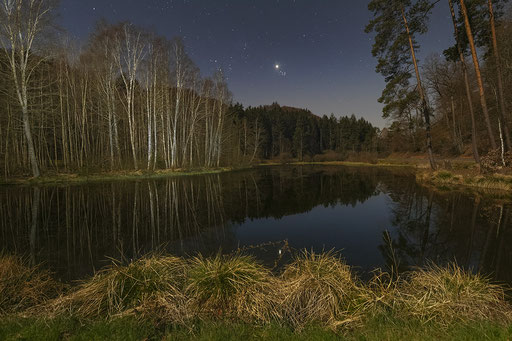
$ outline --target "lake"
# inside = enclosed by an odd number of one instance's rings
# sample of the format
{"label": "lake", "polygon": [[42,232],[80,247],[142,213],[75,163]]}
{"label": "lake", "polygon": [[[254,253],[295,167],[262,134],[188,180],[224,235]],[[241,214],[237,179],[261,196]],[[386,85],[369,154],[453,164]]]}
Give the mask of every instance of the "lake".
{"label": "lake", "polygon": [[[86,278],[115,259],[126,262],[154,251],[192,256],[200,253],[208,255],[221,251],[227,253],[240,249],[253,254],[264,263],[286,262],[292,253],[302,249],[318,251],[336,250],[363,276],[376,267],[386,269],[391,265],[390,254],[395,254],[402,271],[432,262],[442,264],[452,260],[465,267],[491,275],[501,281],[512,283],[512,208],[510,201],[458,191],[433,191],[416,183],[413,170],[405,168],[355,167],[313,165],[309,166],[267,166],[249,170],[193,176],[172,177],[155,180],[123,181],[77,185],[31,187],[27,186],[0,186],[0,248],[5,252],[22,255],[34,263],[42,263],[53,271],[58,279],[68,281]],[[386,239],[386,230],[391,239]]]}

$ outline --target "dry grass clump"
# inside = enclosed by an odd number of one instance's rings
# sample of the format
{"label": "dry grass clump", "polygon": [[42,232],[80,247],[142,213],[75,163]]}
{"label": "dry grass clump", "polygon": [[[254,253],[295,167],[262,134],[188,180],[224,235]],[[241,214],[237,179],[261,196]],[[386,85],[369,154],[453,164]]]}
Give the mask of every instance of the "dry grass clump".
{"label": "dry grass clump", "polygon": [[49,272],[44,270],[39,266],[27,266],[23,260],[14,256],[2,255],[0,258],[0,316],[5,314],[16,313],[38,305],[53,297],[57,296],[64,286],[52,279]]}
{"label": "dry grass clump", "polygon": [[186,292],[192,300],[194,308],[200,317],[217,318],[235,317],[244,320],[255,320],[263,322],[268,322],[273,318],[275,309],[274,292],[276,282],[269,270],[262,266],[252,257],[239,254],[229,255],[218,254],[210,259],[199,256],[192,259]]}
{"label": "dry grass clump", "polygon": [[433,265],[401,275],[375,271],[373,279],[365,283],[359,281],[335,252],[317,253],[304,251],[285,267],[281,275],[275,276],[252,257],[239,254],[229,255],[218,254],[210,259],[199,256],[188,261],[173,256],[151,256],[136,261],[126,266],[115,264],[82,283],[65,295],[49,301],[63,287],[38,267],[26,267],[19,258],[7,256],[0,257],[0,315],[24,312],[47,318],[66,313],[81,318],[109,318],[132,315],[145,320],[190,326],[195,319],[233,319],[261,323],[279,322],[300,330],[311,324],[320,324],[333,330],[363,326],[374,317],[385,316],[404,321],[417,320],[424,322],[433,321],[438,327],[447,327],[460,322],[485,321],[507,325],[512,323],[512,307],[505,297],[505,287],[490,282],[488,278],[466,271],[454,264],[443,267]]}
{"label": "dry grass clump", "polygon": [[510,305],[505,299],[505,294],[503,286],[493,284],[486,278],[480,275],[467,272],[455,264],[451,264],[445,267],[432,265],[425,270],[419,269],[410,273],[402,283],[396,299],[399,306],[397,312],[405,317],[414,317],[424,321],[433,321],[443,324],[450,324],[461,321],[463,322],[488,320],[499,323],[510,323],[512,319],[512,309]]}
{"label": "dry grass clump", "polygon": [[109,318],[116,315],[130,314],[140,312],[147,315],[151,309],[158,309],[167,316],[186,308],[186,299],[183,293],[183,288],[187,269],[186,264],[181,258],[169,256],[161,257],[153,256],[138,260],[126,266],[115,264],[108,268],[99,272],[89,280],[81,284],[69,294],[56,300],[52,305],[55,312],[67,312],[76,316],[91,318]]}
{"label": "dry grass clump", "polygon": [[387,272],[382,272],[379,268],[373,271],[373,277],[367,282],[363,284],[363,288],[359,292],[359,298],[361,311],[363,311],[366,319],[378,315],[385,315],[394,312],[397,307],[397,302],[396,298],[399,294],[399,279]]}
{"label": "dry grass clump", "polygon": [[333,252],[318,254],[311,252],[304,251],[290,264],[286,267],[281,277],[280,294],[282,298],[281,308],[283,317],[286,322],[299,329],[311,323],[319,323],[333,329],[360,321],[359,300],[360,288],[349,267]]}
{"label": "dry grass clump", "polygon": [[473,175],[469,174],[457,174],[442,170],[431,172],[432,171],[418,172],[416,175],[417,180],[421,182],[444,186],[444,185],[463,186],[472,187],[476,189],[491,190],[508,191],[512,190],[512,177],[508,175],[500,174]]}

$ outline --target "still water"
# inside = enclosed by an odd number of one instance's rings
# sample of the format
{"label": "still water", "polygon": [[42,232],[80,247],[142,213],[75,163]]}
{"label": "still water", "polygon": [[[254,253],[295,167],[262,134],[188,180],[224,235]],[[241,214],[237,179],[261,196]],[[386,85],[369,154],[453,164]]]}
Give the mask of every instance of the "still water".
{"label": "still water", "polygon": [[[364,168],[333,166],[275,166],[228,173],[149,180],[87,184],[83,185],[31,187],[0,187],[0,250],[21,255],[36,263],[42,263],[53,271],[60,280],[68,281],[83,278],[110,263],[112,259],[128,261],[154,251],[183,255],[208,254],[244,249],[269,264],[277,259],[279,253],[303,249],[318,251],[336,249],[361,275],[377,267],[385,269],[389,267],[389,250],[393,249],[403,270],[431,262],[442,263],[455,260],[459,265],[489,274],[502,281],[512,283],[512,206],[508,200],[459,192],[432,191],[416,184],[412,170],[402,169]],[[385,230],[392,238],[392,248],[385,238]]]}

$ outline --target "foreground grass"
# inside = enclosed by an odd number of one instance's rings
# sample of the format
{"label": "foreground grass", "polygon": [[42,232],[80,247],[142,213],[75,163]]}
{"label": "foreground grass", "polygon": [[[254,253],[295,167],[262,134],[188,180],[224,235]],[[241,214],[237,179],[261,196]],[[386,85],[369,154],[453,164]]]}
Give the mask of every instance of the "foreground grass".
{"label": "foreground grass", "polygon": [[378,316],[369,321],[366,327],[341,333],[337,333],[312,324],[299,331],[276,324],[261,326],[245,323],[210,321],[199,322],[188,328],[173,325],[159,326],[130,317],[121,318],[111,321],[82,321],[72,318],[62,318],[51,320],[43,320],[16,318],[5,319],[0,322],[0,339],[5,340],[136,340],[216,340],[220,341],[239,340],[302,340],[306,341],[323,340],[366,340],[370,341],[393,340],[503,340],[509,340],[512,336],[512,328],[487,322],[457,324],[447,329],[440,329],[434,324],[424,324],[414,320],[395,320],[382,316]]}
{"label": "foreground grass", "polygon": [[[376,271],[374,278],[367,282],[361,281],[336,253],[328,252],[319,254],[303,251],[279,273],[273,273],[249,256],[238,254],[187,259],[173,256],[149,256],[126,265],[114,264],[72,288],[62,288],[59,295],[53,290],[41,290],[40,269],[26,266],[8,256],[0,257],[0,266],[3,275],[0,279],[0,294],[3,304],[0,314],[0,339],[171,339],[203,339],[208,340],[251,339],[345,339],[349,340],[418,339],[508,339],[511,335],[512,307],[505,296],[505,288],[480,275],[468,272],[453,264],[445,267],[431,266],[427,269],[411,271],[398,277]],[[44,283],[51,283],[47,273],[43,272]]]}

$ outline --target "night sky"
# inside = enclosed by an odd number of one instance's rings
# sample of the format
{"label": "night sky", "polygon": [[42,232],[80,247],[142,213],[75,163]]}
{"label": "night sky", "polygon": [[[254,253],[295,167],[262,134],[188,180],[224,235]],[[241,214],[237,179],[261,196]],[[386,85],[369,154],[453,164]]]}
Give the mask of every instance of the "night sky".
{"label": "night sky", "polygon": [[[381,106],[377,101],[384,86],[383,78],[375,72],[376,61],[371,54],[372,37],[363,31],[372,14],[367,10],[368,1],[360,0],[126,0],[61,0],[60,11],[60,23],[75,40],[84,43],[98,19],[103,18],[110,22],[129,21],[171,38],[175,36],[183,37],[189,54],[205,76],[210,74],[219,67],[225,72],[234,100],[246,106],[254,106],[276,102],[280,104],[310,109],[314,114],[321,115],[326,114],[362,116],[381,128],[387,123],[381,118]],[[450,13],[444,0],[434,11],[431,23],[431,30],[420,40],[422,48],[419,54],[420,58],[433,53],[439,53],[452,43]]]}

